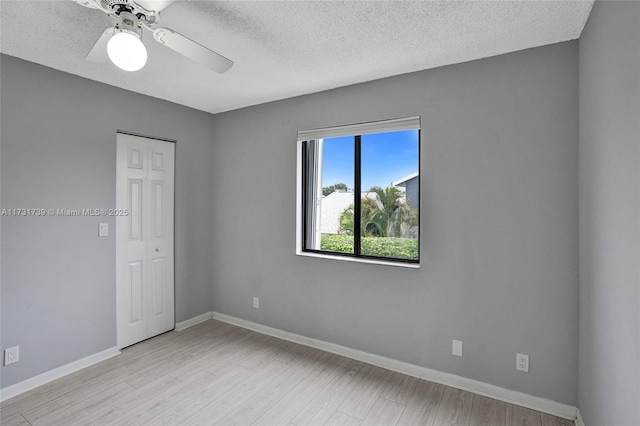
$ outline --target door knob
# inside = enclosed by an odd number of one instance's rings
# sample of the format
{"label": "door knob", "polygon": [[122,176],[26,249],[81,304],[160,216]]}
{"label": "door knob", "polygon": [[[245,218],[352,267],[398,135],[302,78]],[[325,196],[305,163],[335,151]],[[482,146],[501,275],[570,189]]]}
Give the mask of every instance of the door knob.
{"label": "door knob", "polygon": [[160,248],[156,248],[155,250],[156,252],[160,252]]}

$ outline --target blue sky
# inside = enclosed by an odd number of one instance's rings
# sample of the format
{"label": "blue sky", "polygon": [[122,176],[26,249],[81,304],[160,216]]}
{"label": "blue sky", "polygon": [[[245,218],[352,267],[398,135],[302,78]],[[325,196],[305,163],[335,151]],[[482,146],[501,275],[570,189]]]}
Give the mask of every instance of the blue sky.
{"label": "blue sky", "polygon": [[[418,171],[418,130],[409,130],[405,131],[362,135],[362,190],[367,190],[373,186],[388,187],[391,182]],[[338,183],[345,183],[349,188],[353,188],[354,184],[353,172],[354,166],[353,137],[328,138],[324,140],[323,167],[322,187],[326,187]]]}

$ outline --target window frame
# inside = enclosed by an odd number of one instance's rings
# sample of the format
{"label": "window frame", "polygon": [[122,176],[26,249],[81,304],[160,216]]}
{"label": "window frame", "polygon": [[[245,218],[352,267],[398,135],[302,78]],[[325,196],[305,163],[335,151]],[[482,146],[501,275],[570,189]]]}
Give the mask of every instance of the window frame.
{"label": "window frame", "polygon": [[[411,117],[324,128],[298,132],[296,153],[297,157],[296,202],[296,255],[382,265],[417,269],[420,268],[420,229],[418,229],[418,259],[387,258],[367,255],[359,253],[361,240],[359,231],[360,225],[360,202],[354,196],[354,216],[359,219],[354,221],[354,226],[358,225],[354,231],[354,253],[344,253],[305,248],[309,207],[307,197],[308,182],[306,146],[308,141],[343,136],[354,136],[354,194],[361,194],[361,152],[361,136],[366,134],[381,133],[406,130],[418,130],[418,173],[420,177],[422,146],[420,116]],[[418,193],[418,222],[420,228],[421,197],[419,188]]]}

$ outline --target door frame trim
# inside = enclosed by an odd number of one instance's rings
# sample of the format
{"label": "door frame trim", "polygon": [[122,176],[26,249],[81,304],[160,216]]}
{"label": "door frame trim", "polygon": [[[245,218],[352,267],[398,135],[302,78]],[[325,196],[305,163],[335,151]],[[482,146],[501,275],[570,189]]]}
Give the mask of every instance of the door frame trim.
{"label": "door frame trim", "polygon": [[[177,140],[153,136],[145,134],[134,132],[118,129],[117,129],[116,133],[139,137],[167,142],[177,144]],[[174,171],[175,169],[175,163],[174,165]]]}

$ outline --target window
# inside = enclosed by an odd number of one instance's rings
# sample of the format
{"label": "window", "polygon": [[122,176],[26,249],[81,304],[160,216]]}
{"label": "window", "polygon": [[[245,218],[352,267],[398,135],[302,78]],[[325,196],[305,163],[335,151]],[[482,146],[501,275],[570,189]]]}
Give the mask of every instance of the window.
{"label": "window", "polygon": [[298,211],[297,254],[328,256],[376,262],[399,262],[405,264],[417,264],[419,260],[419,210],[420,118],[408,118],[298,132]]}

